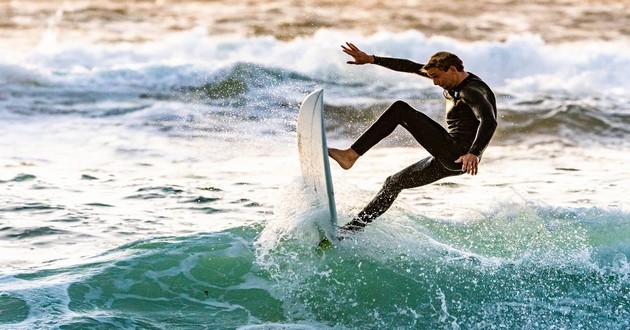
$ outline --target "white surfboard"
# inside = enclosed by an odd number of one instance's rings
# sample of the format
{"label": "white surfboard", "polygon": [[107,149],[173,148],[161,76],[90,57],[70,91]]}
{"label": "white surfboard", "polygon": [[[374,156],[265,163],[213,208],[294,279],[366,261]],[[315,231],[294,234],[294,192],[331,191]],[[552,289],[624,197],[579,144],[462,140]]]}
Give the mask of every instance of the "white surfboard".
{"label": "white surfboard", "polygon": [[[332,179],[327,150],[327,146],[323,114],[323,90],[320,89],[309,94],[303,101],[299,111],[297,127],[297,140],[301,170],[307,189],[311,189],[316,199],[316,203],[315,207],[320,207],[328,210],[327,214],[329,214],[332,229],[336,228],[337,218]],[[334,233],[324,233],[329,240]]]}

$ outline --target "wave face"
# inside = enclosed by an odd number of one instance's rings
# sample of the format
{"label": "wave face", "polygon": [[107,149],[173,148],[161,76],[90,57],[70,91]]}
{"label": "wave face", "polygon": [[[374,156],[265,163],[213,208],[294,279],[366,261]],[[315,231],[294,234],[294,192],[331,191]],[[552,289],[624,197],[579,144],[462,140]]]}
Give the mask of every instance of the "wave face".
{"label": "wave face", "polygon": [[626,213],[589,209],[562,209],[530,204],[500,206],[477,221],[458,223],[414,216],[389,217],[353,238],[347,239],[326,250],[313,249],[319,214],[294,208],[293,218],[281,219],[265,227],[256,225],[182,237],[149,238],[124,245],[71,266],[27,272],[2,278],[0,307],[15,312],[0,317],[0,325],[20,329],[48,327],[63,328],[101,328],[192,329],[196,328],[251,329],[461,328],[482,329],[491,327],[548,329],[553,328],[625,329],[630,325],[629,297],[630,267],[626,257],[630,252],[626,237],[630,231],[630,216]]}
{"label": "wave face", "polygon": [[[297,107],[304,95],[317,88],[324,88],[330,133],[343,138],[368,124],[396,99],[403,99],[439,120],[442,113],[441,93],[428,81],[411,75],[392,72],[375,66],[354,67],[345,64],[346,58],[338,47],[348,35],[331,30],[322,30],[308,37],[287,41],[266,37],[213,37],[195,29],[159,43],[106,46],[88,44],[37,50],[0,57],[0,117],[17,119],[31,117],[50,119],[57,116],[78,116],[124,122],[135,127],[158,127],[173,134],[189,136],[223,135],[247,130],[255,136],[293,134]],[[503,42],[464,42],[442,37],[429,37],[417,32],[382,33],[352,40],[367,51],[381,55],[408,58],[423,62],[435,51],[449,49],[465,59],[466,68],[484,78],[496,92],[500,110],[499,143],[511,144],[515,141],[538,140],[540,136],[580,143],[586,135],[590,142],[619,143],[627,140],[630,121],[627,77],[630,64],[630,53],[625,45],[609,42],[579,42],[564,44],[547,44],[535,36],[513,37]]]}

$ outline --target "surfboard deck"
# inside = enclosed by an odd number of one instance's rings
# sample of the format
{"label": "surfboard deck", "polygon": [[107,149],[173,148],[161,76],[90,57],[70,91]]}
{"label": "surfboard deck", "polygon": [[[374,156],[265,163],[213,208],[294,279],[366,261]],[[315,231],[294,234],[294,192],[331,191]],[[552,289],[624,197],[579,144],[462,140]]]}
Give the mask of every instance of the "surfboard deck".
{"label": "surfboard deck", "polygon": [[326,136],[323,113],[324,108],[323,97],[323,90],[321,89],[313,92],[306,96],[300,107],[297,125],[297,142],[301,171],[306,187],[315,197],[314,206],[328,211],[323,213],[328,215],[330,223],[330,228],[320,228],[320,239],[330,241],[334,238],[337,222],[337,216],[331,171],[328,157]]}

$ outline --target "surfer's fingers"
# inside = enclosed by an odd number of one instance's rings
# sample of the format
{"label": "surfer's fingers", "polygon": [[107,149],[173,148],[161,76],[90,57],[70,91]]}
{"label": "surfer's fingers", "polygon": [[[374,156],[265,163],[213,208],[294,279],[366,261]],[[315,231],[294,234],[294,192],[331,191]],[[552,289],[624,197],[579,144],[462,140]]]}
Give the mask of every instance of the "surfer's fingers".
{"label": "surfer's fingers", "polygon": [[356,52],[362,52],[357,46],[351,43],[347,43],[350,48],[351,49]]}
{"label": "surfer's fingers", "polygon": [[469,163],[468,165],[462,168],[462,171],[464,171],[468,174],[472,175],[476,175],[478,171],[478,166],[477,166],[473,163]]}
{"label": "surfer's fingers", "polygon": [[360,52],[362,51],[352,49],[344,48],[343,51],[348,54],[352,56],[359,56],[364,52]]}
{"label": "surfer's fingers", "polygon": [[350,61],[347,63],[353,62],[350,64],[359,64],[359,63],[355,61],[359,60],[359,58],[360,54],[357,54],[349,50],[348,51],[344,50],[345,53],[351,56],[356,60],[354,61]]}

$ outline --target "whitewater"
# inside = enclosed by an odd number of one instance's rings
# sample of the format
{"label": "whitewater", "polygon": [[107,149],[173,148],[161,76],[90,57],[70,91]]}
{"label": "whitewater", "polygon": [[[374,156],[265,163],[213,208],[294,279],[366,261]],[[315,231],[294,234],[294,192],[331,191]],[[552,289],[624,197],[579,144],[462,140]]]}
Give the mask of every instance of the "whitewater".
{"label": "whitewater", "polygon": [[[306,14],[293,2],[220,3],[191,1],[176,3],[67,1],[62,4],[0,1],[6,23],[0,26],[0,240],[0,329],[628,329],[630,325],[630,205],[628,198],[630,147],[630,50],[622,21],[630,9],[624,2],[568,2],[566,7],[540,2],[527,7],[509,2],[480,2],[478,10],[499,8],[505,12],[482,15],[464,30],[443,28],[449,24],[440,11],[455,4],[439,1],[427,7],[427,15],[398,16],[398,9],[372,2],[352,13],[353,2],[308,2]],[[300,101],[313,90],[323,88],[328,146],[346,147],[393,102],[402,99],[442,124],[444,107],[443,93],[428,80],[374,66],[351,66],[339,46],[348,40],[369,53],[424,62],[436,51],[449,50],[463,59],[466,69],[487,81],[497,95],[499,127],[475,176],[460,176],[403,192],[390,210],[363,231],[327,250],[317,250],[317,225],[326,218],[310,204],[301,182],[296,141],[296,122]],[[340,225],[350,220],[374,196],[387,176],[428,155],[402,128],[367,153],[349,172],[332,166]],[[566,14],[554,30],[539,25],[560,11]],[[501,14],[520,12],[509,24]],[[309,18],[302,26],[287,17]],[[336,13],[347,20],[337,23],[329,18]],[[415,8],[413,2],[399,2],[398,6]],[[429,21],[441,28],[420,28]]]}

